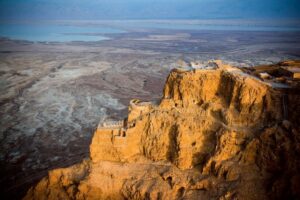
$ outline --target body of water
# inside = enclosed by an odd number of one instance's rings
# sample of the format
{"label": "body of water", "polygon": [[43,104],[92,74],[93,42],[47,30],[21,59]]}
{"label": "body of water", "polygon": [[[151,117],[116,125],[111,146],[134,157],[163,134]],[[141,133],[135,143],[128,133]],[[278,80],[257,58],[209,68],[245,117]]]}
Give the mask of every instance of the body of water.
{"label": "body of water", "polygon": [[6,37],[12,39],[33,41],[36,42],[59,42],[82,41],[98,41],[110,38],[104,36],[105,34],[120,33],[135,31],[155,30],[157,31],[165,29],[170,30],[195,31],[209,30],[212,31],[300,31],[300,21],[291,21],[253,20],[110,20],[108,21],[61,21],[42,23],[0,23],[0,37]]}
{"label": "body of water", "polygon": [[51,24],[33,24],[27,23],[25,24],[0,24],[0,36],[5,37],[11,39],[32,41],[35,42],[59,42],[82,41],[98,41],[108,39],[110,39],[106,37],[102,34],[111,33],[121,33],[125,31],[119,29],[101,26],[79,26],[73,25]]}
{"label": "body of water", "polygon": [[131,20],[133,21],[128,20],[125,25],[122,21],[114,21],[109,23],[122,27],[126,29],[130,28],[137,29],[159,29],[180,30],[199,31],[203,30],[214,31],[291,31],[300,31],[300,20],[276,20],[278,21],[272,20]]}

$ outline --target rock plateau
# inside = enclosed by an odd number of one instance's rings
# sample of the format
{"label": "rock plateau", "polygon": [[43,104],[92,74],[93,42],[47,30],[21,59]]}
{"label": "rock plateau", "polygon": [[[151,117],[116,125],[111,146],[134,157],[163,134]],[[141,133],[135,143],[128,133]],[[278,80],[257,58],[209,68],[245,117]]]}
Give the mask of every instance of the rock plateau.
{"label": "rock plateau", "polygon": [[[241,69],[229,66],[216,60],[214,69],[173,69],[167,79],[162,97],[159,103],[143,102],[136,100],[130,101],[128,117],[124,121],[116,122],[107,122],[99,125],[94,134],[90,147],[90,158],[68,168],[57,169],[53,170],[35,186],[30,189],[24,199],[221,199],[300,199],[300,193],[300,96],[299,87],[273,84],[253,76]],[[299,62],[288,62],[284,67],[295,65],[299,66]]]}

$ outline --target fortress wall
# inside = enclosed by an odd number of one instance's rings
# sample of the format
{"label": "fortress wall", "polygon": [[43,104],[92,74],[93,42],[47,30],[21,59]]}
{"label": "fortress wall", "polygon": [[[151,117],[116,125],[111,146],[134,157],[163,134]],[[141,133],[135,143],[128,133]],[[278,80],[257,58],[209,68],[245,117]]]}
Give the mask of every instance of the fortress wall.
{"label": "fortress wall", "polygon": [[119,120],[121,121],[106,121],[102,123],[101,123],[98,125],[98,129],[118,129],[124,127],[124,120]]}
{"label": "fortress wall", "polygon": [[101,160],[117,161],[121,161],[120,159],[124,157],[124,153],[127,146],[127,142],[126,133],[124,138],[123,134],[122,136],[123,129],[98,129],[95,133],[90,146],[90,156],[93,162],[97,162]]}
{"label": "fortress wall", "polygon": [[114,161],[118,160],[118,155],[116,151],[113,151],[114,148],[113,147],[112,141],[113,135],[113,131],[108,129],[97,129],[95,132],[95,133],[90,146],[90,155],[91,159],[93,162],[97,162],[104,158],[106,158],[104,160],[110,159],[111,161],[116,160]]}
{"label": "fortress wall", "polygon": [[135,103],[137,104],[131,102],[129,107],[128,122],[129,122],[133,121],[142,115],[149,113],[153,106],[150,102],[145,102],[139,103],[141,102]]}

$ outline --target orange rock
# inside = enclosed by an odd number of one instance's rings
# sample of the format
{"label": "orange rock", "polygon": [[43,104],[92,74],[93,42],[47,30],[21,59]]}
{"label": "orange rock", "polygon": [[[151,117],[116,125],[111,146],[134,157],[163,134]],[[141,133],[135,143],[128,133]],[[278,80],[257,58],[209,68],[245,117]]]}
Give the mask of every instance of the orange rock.
{"label": "orange rock", "polygon": [[[291,107],[298,109],[300,103],[299,93],[272,88],[270,85],[235,68],[217,61],[218,66],[217,70],[172,70],[166,82],[162,99],[158,105],[136,100],[131,101],[129,108],[129,115],[122,128],[117,126],[111,128],[99,127],[95,133],[90,146],[90,160],[66,169],[53,170],[39,183],[28,191],[25,199],[168,199],[276,199],[299,198],[299,166],[300,160],[298,151],[299,147],[299,113],[292,112]],[[283,93],[287,95],[288,105],[283,105]],[[287,107],[289,115],[285,116]]]}

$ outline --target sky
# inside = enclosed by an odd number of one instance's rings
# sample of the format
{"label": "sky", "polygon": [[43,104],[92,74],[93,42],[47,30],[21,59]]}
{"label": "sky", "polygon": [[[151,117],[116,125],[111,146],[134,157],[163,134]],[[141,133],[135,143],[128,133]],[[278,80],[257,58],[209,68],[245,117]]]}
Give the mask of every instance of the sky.
{"label": "sky", "polygon": [[300,0],[0,0],[0,20],[86,20],[119,19],[300,19]]}

